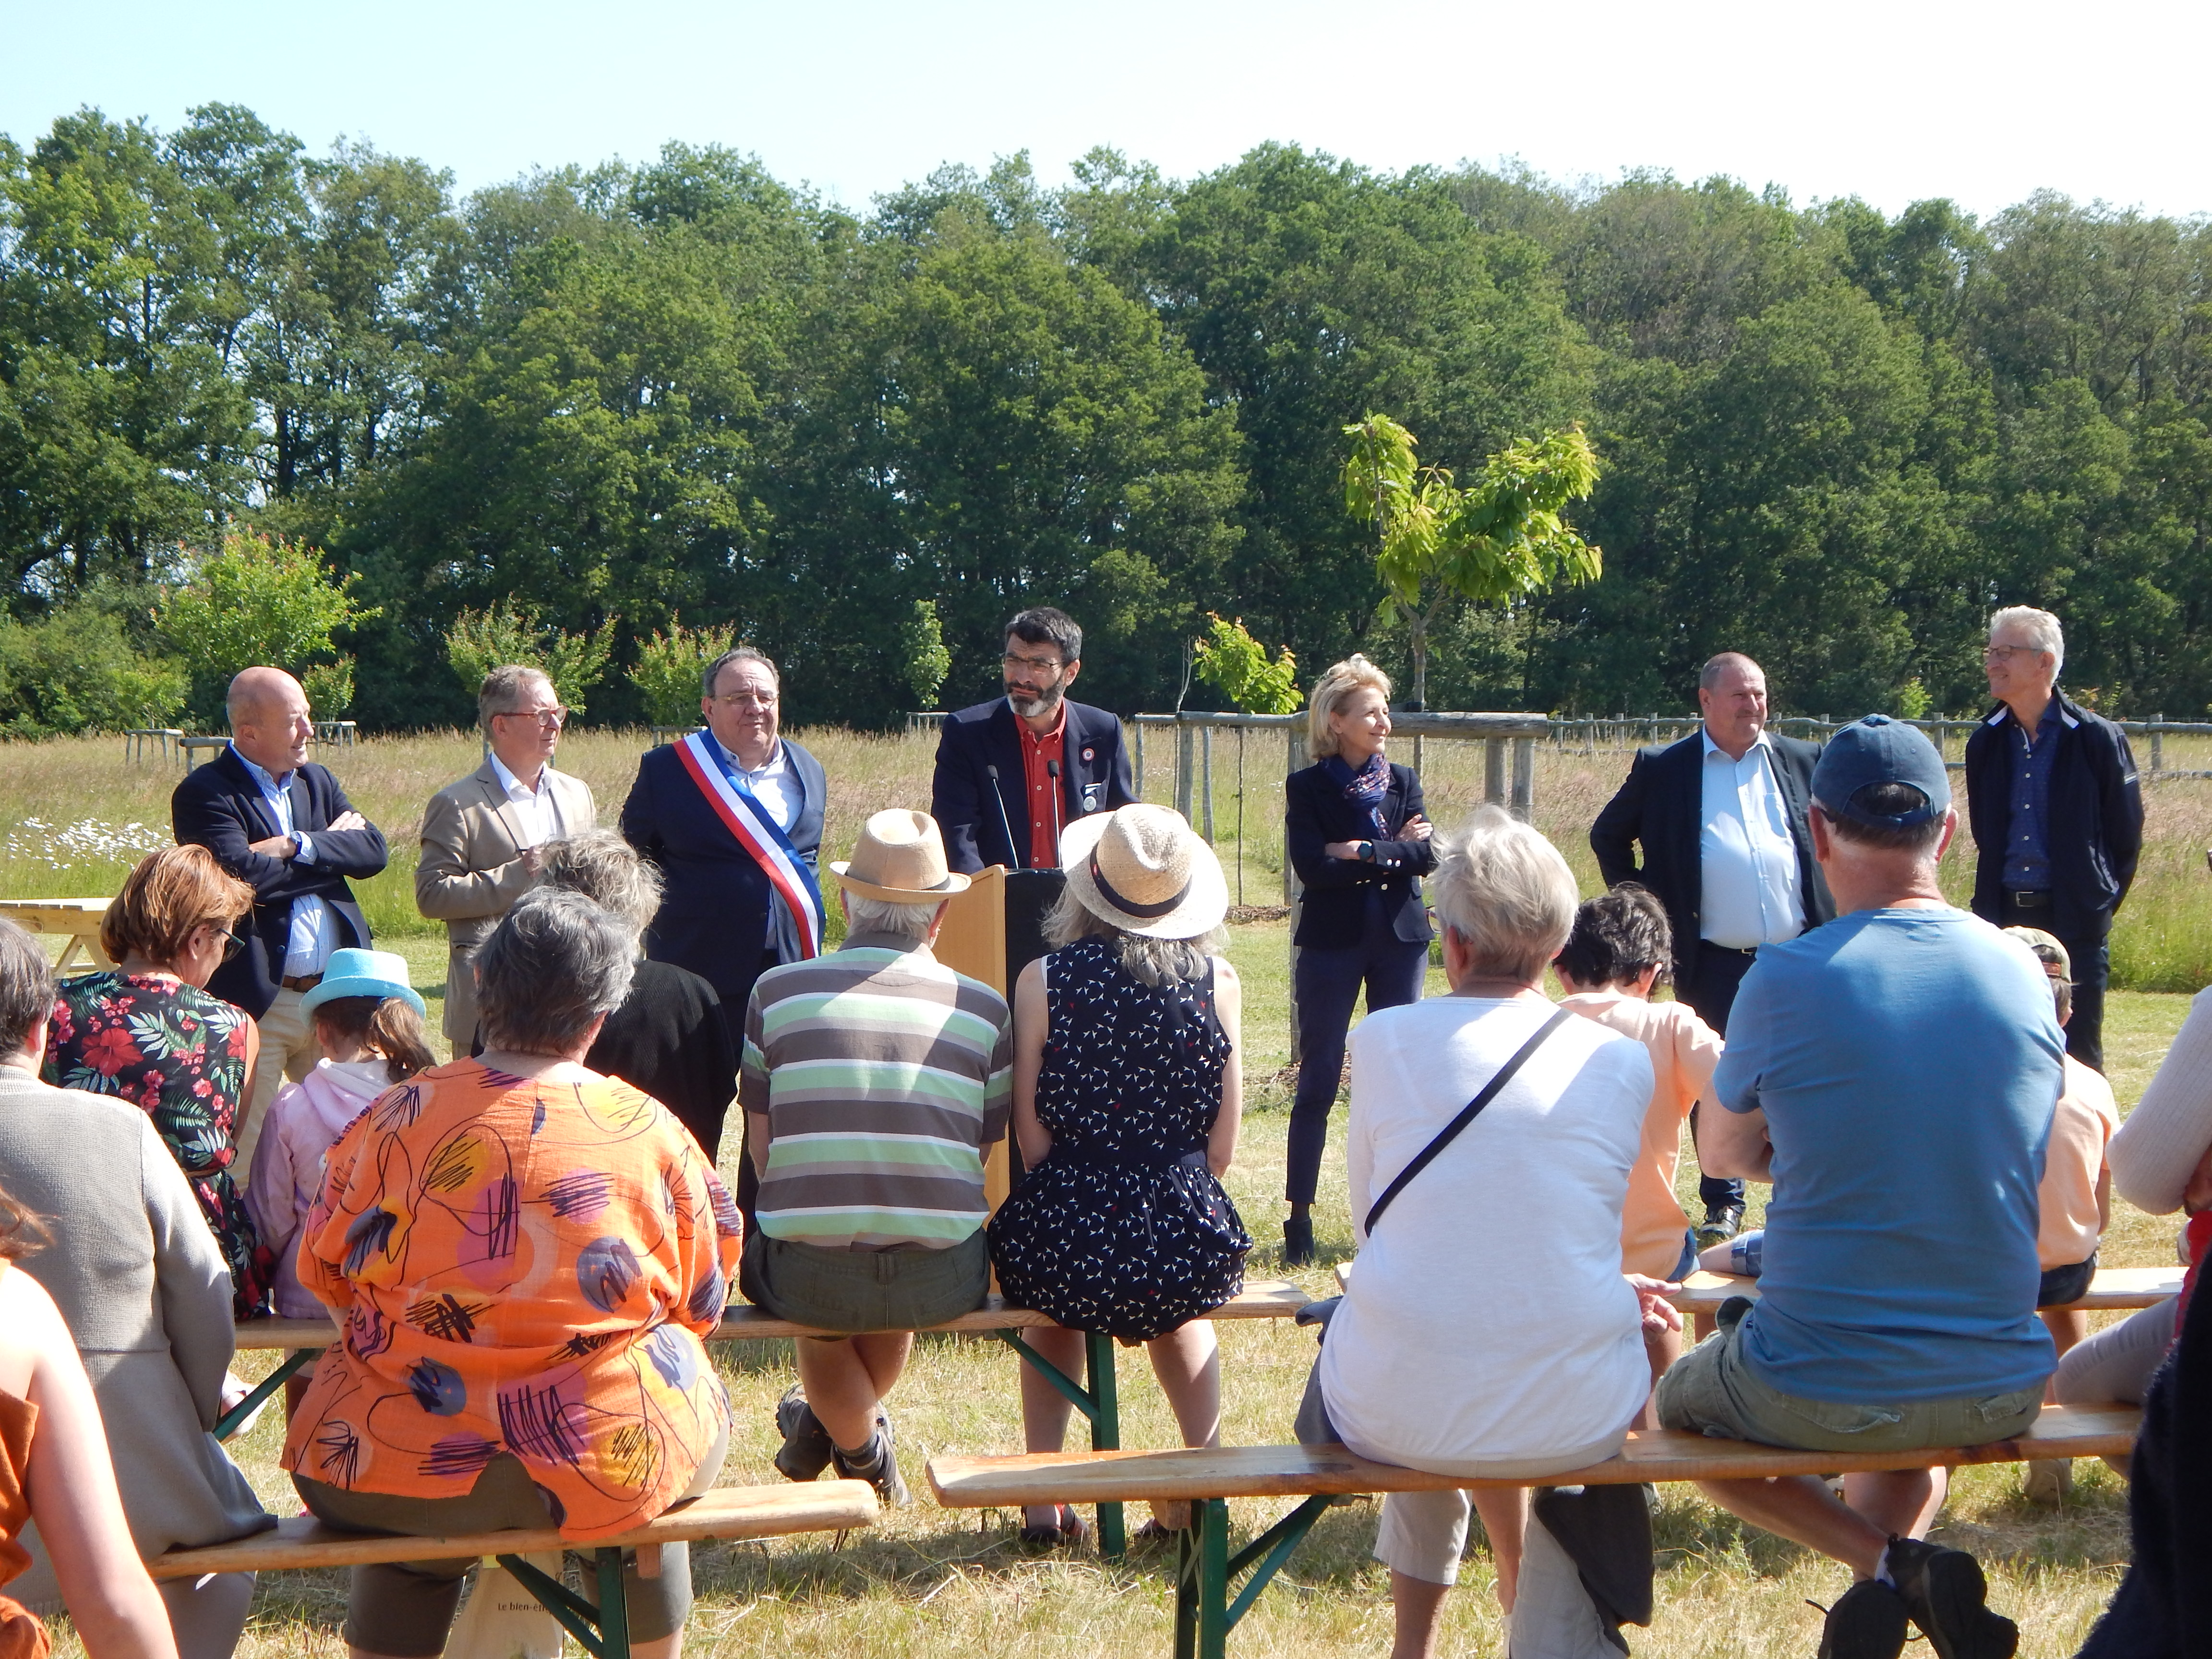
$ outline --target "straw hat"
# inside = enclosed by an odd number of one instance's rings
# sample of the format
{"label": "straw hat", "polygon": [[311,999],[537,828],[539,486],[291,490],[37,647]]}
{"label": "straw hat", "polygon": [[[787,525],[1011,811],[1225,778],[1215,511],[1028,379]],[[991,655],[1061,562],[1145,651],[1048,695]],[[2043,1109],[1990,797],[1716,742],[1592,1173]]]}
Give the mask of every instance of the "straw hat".
{"label": "straw hat", "polygon": [[1227,886],[1216,855],[1179,813],[1161,805],[1135,804],[1069,824],[1062,837],[1063,869],[1070,888],[1086,908],[1128,934],[1167,939],[1190,939],[1208,933],[1223,921],[1228,904]]}
{"label": "straw hat", "polygon": [[969,877],[950,871],[939,828],[929,815],[908,809],[888,809],[872,814],[864,824],[849,860],[833,862],[830,867],[845,890],[863,896],[894,902],[917,903],[947,898],[969,887]]}

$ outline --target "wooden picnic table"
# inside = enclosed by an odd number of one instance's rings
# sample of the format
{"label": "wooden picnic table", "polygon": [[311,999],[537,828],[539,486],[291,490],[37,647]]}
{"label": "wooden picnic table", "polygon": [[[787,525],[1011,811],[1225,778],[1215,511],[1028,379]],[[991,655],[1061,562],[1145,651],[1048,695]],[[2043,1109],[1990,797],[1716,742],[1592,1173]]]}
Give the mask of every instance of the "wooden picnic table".
{"label": "wooden picnic table", "polygon": [[58,975],[98,971],[117,966],[99,943],[100,923],[112,900],[106,897],[0,900],[0,914],[33,933],[68,936],[68,940],[54,969]]}

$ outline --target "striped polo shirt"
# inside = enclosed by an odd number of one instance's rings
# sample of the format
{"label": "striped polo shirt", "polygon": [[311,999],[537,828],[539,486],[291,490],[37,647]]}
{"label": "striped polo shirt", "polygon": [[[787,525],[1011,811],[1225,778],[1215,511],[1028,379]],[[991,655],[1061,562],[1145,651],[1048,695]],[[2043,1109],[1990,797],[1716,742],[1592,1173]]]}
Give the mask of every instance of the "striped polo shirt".
{"label": "striped polo shirt", "polygon": [[987,1220],[981,1149],[1006,1134],[1010,1111],[1012,1042],[1009,1007],[992,988],[938,963],[927,947],[880,933],[857,933],[838,951],[768,970],[757,982],[748,1010],[738,1101],[745,1112],[769,1117],[768,1160],[757,1199],[758,1225],[767,1237],[829,1249],[949,1248],[970,1237]]}

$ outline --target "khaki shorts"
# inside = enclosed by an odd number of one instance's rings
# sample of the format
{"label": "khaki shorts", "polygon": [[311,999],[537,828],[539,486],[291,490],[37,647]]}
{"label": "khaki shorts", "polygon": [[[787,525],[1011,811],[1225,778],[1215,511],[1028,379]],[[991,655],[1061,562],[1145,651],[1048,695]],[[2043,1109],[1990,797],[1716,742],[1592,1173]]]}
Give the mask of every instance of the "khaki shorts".
{"label": "khaki shorts", "polygon": [[947,1322],[981,1306],[988,1293],[989,1264],[985,1234],[980,1230],[959,1243],[940,1249],[842,1250],[773,1238],[756,1229],[744,1240],[739,1285],[747,1299],[780,1318],[822,1329],[854,1334],[915,1330]]}
{"label": "khaki shorts", "polygon": [[1741,1315],[1723,1310],[1722,1329],[1682,1357],[1660,1378],[1653,1399],[1662,1428],[1695,1431],[1713,1437],[1808,1450],[1884,1452],[1981,1444],[2016,1436],[2035,1421],[2043,1396],[2043,1385],[1996,1395],[1883,1403],[1834,1402],[1783,1394],[1759,1378],[1742,1358],[1738,1340]]}

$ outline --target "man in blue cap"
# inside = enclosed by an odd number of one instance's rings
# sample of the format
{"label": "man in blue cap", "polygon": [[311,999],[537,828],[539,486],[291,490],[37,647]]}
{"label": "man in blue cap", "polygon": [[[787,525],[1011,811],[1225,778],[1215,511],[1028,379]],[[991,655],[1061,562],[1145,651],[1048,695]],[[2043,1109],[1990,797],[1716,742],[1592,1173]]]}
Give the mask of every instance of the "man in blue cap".
{"label": "man in blue cap", "polygon": [[[1708,1169],[1771,1184],[1759,1303],[1730,1302],[1720,1329],[1660,1380],[1656,1405],[1664,1426],[1811,1450],[1891,1450],[1982,1443],[2022,1432],[2036,1416],[2054,1352],[2036,1316],[2038,1187],[2061,1079],[2063,1042],[2038,964],[2026,948],[1942,897],[1936,870],[1958,822],[1941,755],[1917,729],[1875,714],[1839,731],[1814,769],[1810,828],[1838,920],[1761,951],[1740,988],[1701,1140]],[[1707,1496],[1757,1525],[1844,1561],[1857,1580],[1831,1610],[1820,1652],[1843,1659],[1893,1659],[1915,1622],[1941,1659],[2010,1659],[2018,1640],[2014,1622],[1986,1609],[1983,1573],[1971,1555],[1923,1541],[1948,1492],[1945,1470],[1850,1474],[1840,1501],[1815,1479],[1707,1482]]]}

